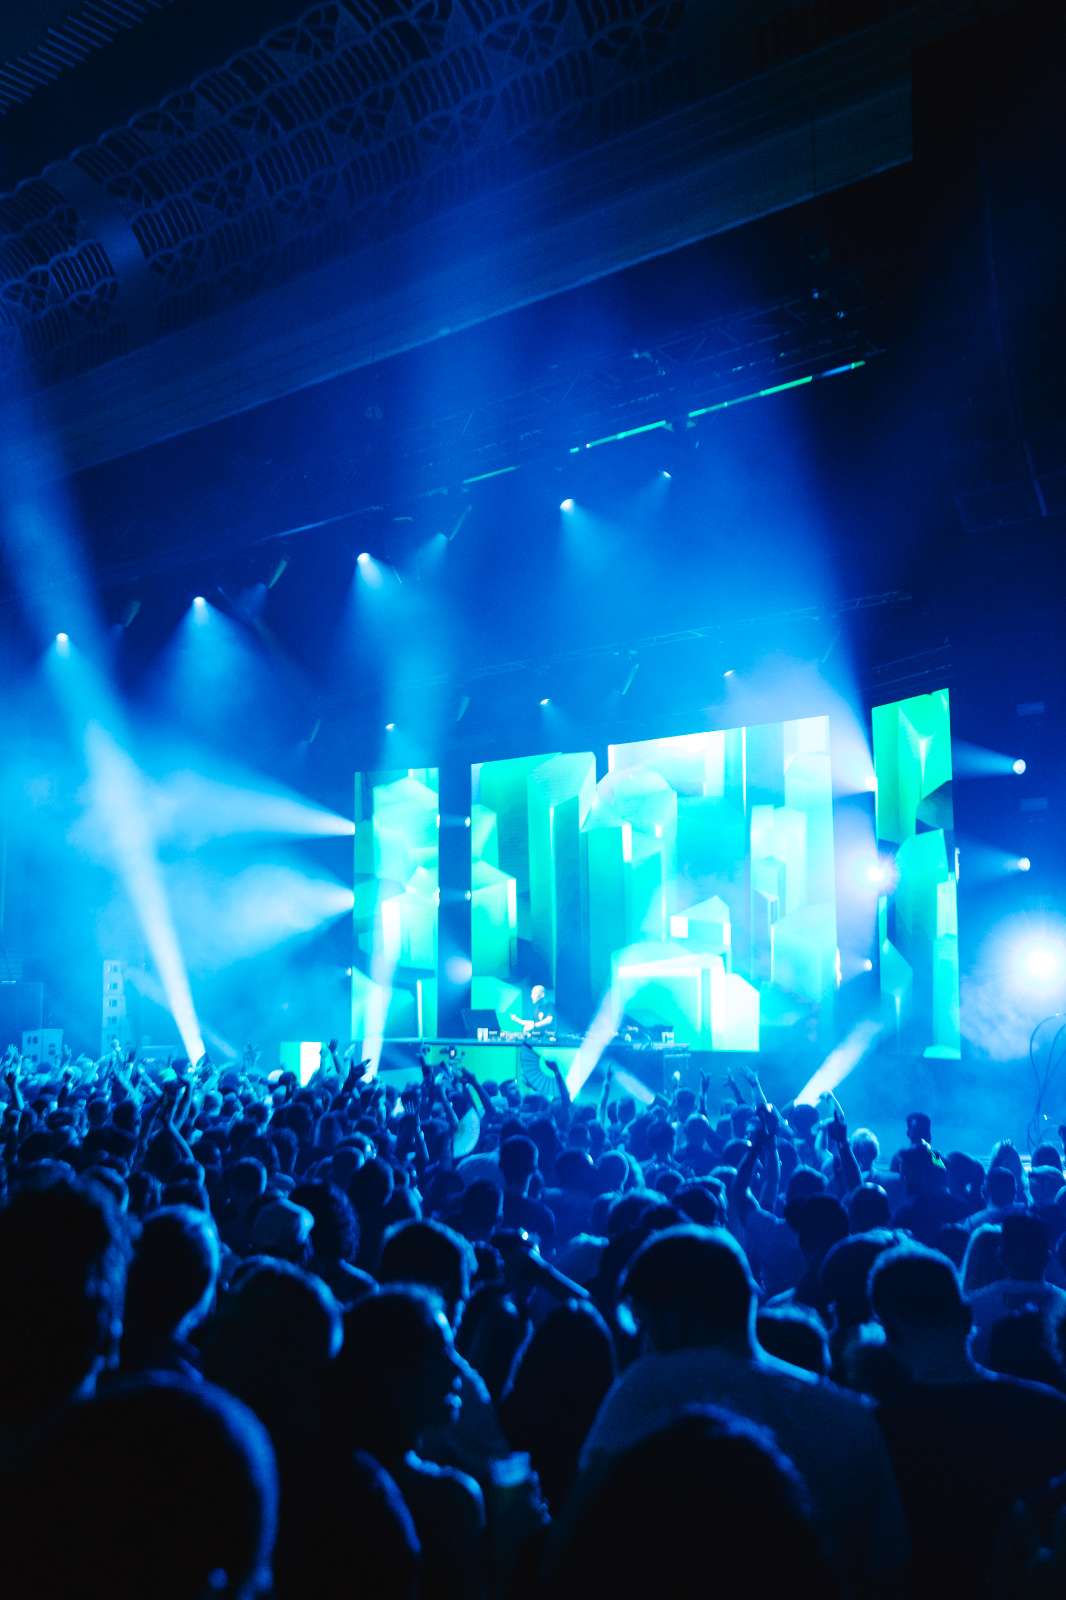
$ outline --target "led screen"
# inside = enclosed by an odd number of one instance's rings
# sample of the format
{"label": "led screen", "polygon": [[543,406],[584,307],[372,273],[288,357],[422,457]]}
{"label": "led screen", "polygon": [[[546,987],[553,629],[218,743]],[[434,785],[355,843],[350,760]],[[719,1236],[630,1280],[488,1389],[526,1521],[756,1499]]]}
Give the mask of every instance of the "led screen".
{"label": "led screen", "polygon": [[439,773],[436,767],[355,775],[355,957],[352,980],[352,1040],[433,1037],[437,1031],[437,972],[440,887],[439,878]]}
{"label": "led screen", "polygon": [[832,793],[827,717],[610,746],[606,772],[597,782],[595,758],[587,752],[485,763],[473,769],[472,854],[472,1004],[496,1012],[502,1024],[528,1017],[536,984],[559,1032],[579,1033],[607,998],[618,1016],[644,1029],[666,1029],[694,1049],[758,1051],[785,1029],[807,1031],[813,1039],[831,1027],[837,968]]}
{"label": "led screen", "polygon": [[949,694],[946,689],[873,708],[873,746],[876,783],[876,830],[879,849],[889,881],[878,905],[881,997],[885,1018],[901,1050],[954,1059],[960,1055],[959,970]]}

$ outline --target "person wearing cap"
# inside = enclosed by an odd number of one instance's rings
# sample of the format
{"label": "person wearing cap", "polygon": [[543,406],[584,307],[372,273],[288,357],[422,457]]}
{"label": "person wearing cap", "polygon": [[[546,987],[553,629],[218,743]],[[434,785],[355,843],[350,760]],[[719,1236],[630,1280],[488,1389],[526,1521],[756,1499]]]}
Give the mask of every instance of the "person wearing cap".
{"label": "person wearing cap", "polygon": [[907,1543],[898,1494],[872,1408],[864,1401],[765,1353],[755,1335],[756,1291],[746,1257],[734,1238],[724,1229],[681,1226],[654,1234],[633,1257],[620,1287],[620,1309],[630,1312],[643,1352],[612,1385],[586,1440],[581,1463],[585,1488],[592,1486],[609,1462],[632,1445],[675,1420],[687,1406],[720,1405],[770,1430],[806,1482],[818,1524],[845,1590],[866,1595],[897,1592],[906,1566]]}
{"label": "person wearing cap", "polygon": [[255,1217],[251,1237],[252,1250],[255,1254],[273,1256],[300,1266],[305,1265],[310,1253],[310,1240],[315,1218],[310,1210],[278,1197],[265,1203]]}

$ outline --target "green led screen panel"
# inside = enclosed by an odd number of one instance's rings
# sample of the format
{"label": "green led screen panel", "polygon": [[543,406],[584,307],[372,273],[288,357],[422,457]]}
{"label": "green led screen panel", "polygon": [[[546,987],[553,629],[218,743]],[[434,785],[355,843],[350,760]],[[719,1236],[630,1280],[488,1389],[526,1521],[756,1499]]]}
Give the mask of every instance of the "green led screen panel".
{"label": "green led screen panel", "polygon": [[472,768],[471,851],[471,1006],[476,1010],[493,1010],[506,1031],[515,1029],[514,1018],[528,1016],[531,986],[539,984],[548,991],[552,1010],[567,1031],[583,1028],[589,1016],[587,872],[583,824],[595,792],[595,762],[591,752],[518,758],[477,764]]}
{"label": "green led screen panel", "polygon": [[404,1037],[435,1037],[437,1030],[437,971],[440,886],[439,875],[439,772],[435,767],[355,775],[354,906],[356,956],[352,980],[352,1039],[357,1040]]}
{"label": "green led screen panel", "polygon": [[891,885],[878,903],[881,996],[884,1016],[900,1048],[933,1057],[960,1057],[959,972],[949,692],[945,689],[874,708],[872,716],[876,796],[876,830],[879,854],[892,858]]}
{"label": "green led screen panel", "polygon": [[486,763],[475,768],[472,840],[472,1004],[495,1010],[503,1024],[528,1012],[531,985],[542,983],[564,1031],[582,1030],[607,995],[618,1013],[643,1026],[673,1028],[677,1040],[705,1050],[759,1050],[786,1029],[804,1028],[817,1037],[831,1027],[837,963],[829,719],[818,717],[754,728],[702,733],[610,747],[607,773],[598,781],[590,752]]}

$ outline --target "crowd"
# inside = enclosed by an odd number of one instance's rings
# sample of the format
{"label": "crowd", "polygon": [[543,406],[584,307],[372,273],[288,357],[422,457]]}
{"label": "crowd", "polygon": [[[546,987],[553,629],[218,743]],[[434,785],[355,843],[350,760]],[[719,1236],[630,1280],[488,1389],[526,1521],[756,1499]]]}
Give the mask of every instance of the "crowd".
{"label": "crowd", "polygon": [[1008,1141],[984,1160],[939,1148],[928,1117],[914,1113],[894,1154],[868,1129],[850,1131],[836,1101],[773,1109],[752,1072],[714,1096],[708,1079],[641,1104],[616,1089],[609,1069],[587,1103],[572,1103],[558,1068],[550,1096],[429,1067],[402,1090],[331,1044],[310,1083],[244,1061],[140,1067],[132,1054],[38,1066],[9,1051],[0,1074],[0,1505],[0,1587],[6,1595],[201,1600],[217,1595],[442,1600],[668,1597],[717,1592],[835,1596],[1058,1593],[1066,1576],[1066,1200],[1061,1135],[1023,1159]]}

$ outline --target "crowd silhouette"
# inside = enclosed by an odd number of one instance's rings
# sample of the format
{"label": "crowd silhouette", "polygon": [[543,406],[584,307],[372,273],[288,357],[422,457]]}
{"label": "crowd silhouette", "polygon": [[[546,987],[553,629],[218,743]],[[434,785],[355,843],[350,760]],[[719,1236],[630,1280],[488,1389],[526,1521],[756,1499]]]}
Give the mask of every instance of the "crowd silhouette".
{"label": "crowd silhouette", "polygon": [[617,1089],[610,1070],[574,1104],[560,1072],[548,1097],[428,1064],[404,1088],[331,1044],[309,1083],[257,1063],[139,1065],[133,1053],[39,1065],[8,1050],[0,1083],[0,1461],[5,1595],[207,1600],[211,1596],[366,1597],[370,1600],[575,1600],[601,1591],[616,1600],[711,1593],[917,1596],[1059,1594],[1066,1576],[1066,1188],[1061,1133],[1025,1160],[1004,1140],[985,1159],[940,1149],[928,1116],[915,1112],[891,1156],[870,1129],[850,1130],[836,1101],[774,1109],[753,1072],[637,1101]]}

